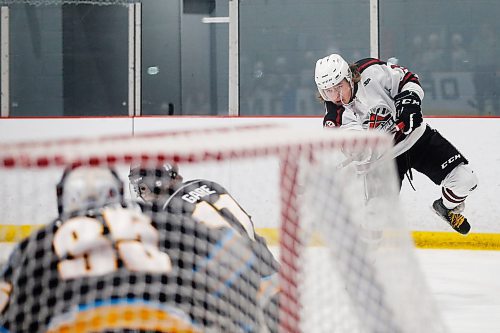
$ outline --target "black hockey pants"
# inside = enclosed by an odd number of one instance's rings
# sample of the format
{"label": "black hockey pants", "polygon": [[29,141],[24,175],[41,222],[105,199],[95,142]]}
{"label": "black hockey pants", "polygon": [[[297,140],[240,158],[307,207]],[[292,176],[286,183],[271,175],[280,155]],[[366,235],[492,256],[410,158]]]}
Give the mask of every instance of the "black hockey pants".
{"label": "black hockey pants", "polygon": [[410,174],[409,178],[411,183],[411,168],[429,177],[436,185],[440,185],[446,176],[457,166],[463,163],[468,165],[468,160],[446,139],[436,130],[427,125],[426,126],[425,132],[417,142],[407,151],[396,158],[397,167],[399,179],[399,183],[400,189],[405,175],[407,172]]}

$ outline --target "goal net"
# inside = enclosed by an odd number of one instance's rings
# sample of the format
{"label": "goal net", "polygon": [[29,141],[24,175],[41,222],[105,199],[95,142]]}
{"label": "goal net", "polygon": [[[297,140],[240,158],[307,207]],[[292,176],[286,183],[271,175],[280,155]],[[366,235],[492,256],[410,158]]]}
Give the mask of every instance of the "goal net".
{"label": "goal net", "polygon": [[[271,125],[248,125],[199,130],[143,134],[128,136],[0,144],[1,207],[0,212],[0,253],[3,259],[0,281],[0,331],[15,332],[409,332],[446,332],[420,268],[403,212],[399,210],[394,164],[381,157],[392,145],[389,137],[377,132],[355,133],[334,130],[310,131]],[[127,176],[139,166],[138,178]]]}

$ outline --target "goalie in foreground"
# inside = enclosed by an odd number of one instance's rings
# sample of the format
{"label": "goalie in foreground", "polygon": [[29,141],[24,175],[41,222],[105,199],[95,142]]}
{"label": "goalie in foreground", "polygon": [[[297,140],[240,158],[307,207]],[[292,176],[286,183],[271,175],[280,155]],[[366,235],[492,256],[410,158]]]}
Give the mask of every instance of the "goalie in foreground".
{"label": "goalie in foreground", "polygon": [[437,185],[441,186],[442,196],[432,203],[433,210],[450,225],[453,229],[462,234],[468,234],[471,225],[462,214],[466,198],[477,186],[477,177],[467,165],[468,161],[457,149],[436,130],[423,123],[421,104],[424,94],[417,76],[404,67],[388,63],[372,58],[363,59],[350,66],[339,54],[332,54],[317,61],[315,69],[315,82],[325,106],[324,127],[337,127],[353,130],[380,130],[393,134],[394,148],[387,154],[396,160],[400,188],[405,174],[412,180],[411,170],[415,169],[428,177]]}
{"label": "goalie in foreground", "polygon": [[222,226],[211,227],[198,223],[186,215],[160,212],[147,216],[136,206],[125,206],[122,183],[114,171],[100,167],[79,167],[65,172],[57,189],[60,216],[57,220],[40,229],[18,244],[0,275],[0,331],[16,333],[59,332],[258,332],[257,290],[260,276],[252,267],[256,259],[249,241],[230,228]]}

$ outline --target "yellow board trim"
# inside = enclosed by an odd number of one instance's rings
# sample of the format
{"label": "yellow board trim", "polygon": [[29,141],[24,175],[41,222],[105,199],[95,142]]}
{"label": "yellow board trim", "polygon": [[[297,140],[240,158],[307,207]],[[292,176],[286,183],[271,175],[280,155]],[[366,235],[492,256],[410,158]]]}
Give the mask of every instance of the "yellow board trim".
{"label": "yellow board trim", "polygon": [[[453,232],[429,231],[412,231],[411,233],[414,241],[417,248],[424,249],[456,249],[479,250],[500,250],[500,233],[472,233],[466,236]],[[26,237],[33,231],[37,229],[40,225],[0,225],[0,242],[17,242]],[[256,232],[265,238],[269,246],[277,246],[279,243],[279,230],[276,228],[257,228]]]}
{"label": "yellow board trim", "polygon": [[36,230],[40,226],[36,225],[0,225],[0,242],[17,242],[30,235],[32,231]]}
{"label": "yellow board trim", "polygon": [[[412,231],[411,234],[416,247],[420,249],[449,249],[484,250],[500,250],[500,233],[472,233],[465,236],[455,232],[425,231]],[[279,231],[275,228],[257,228],[256,232],[265,238],[269,246],[277,246],[279,242]],[[317,243],[317,242],[313,240],[313,245]]]}
{"label": "yellow board trim", "polygon": [[500,250],[500,234],[496,233],[471,233],[466,236],[453,232],[440,232],[418,231],[413,231],[412,234],[416,247],[422,249],[451,249],[474,250]]}

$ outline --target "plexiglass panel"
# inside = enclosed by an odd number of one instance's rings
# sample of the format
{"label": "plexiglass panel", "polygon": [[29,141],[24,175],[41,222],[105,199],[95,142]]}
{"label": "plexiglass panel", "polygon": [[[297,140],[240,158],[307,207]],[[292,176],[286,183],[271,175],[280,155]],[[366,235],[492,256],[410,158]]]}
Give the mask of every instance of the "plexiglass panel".
{"label": "plexiglass panel", "polygon": [[128,115],[127,99],[128,90],[128,9],[124,6],[72,5],[63,5],[35,6],[22,4],[9,6],[10,34],[9,38],[10,58],[10,116],[93,116]]}
{"label": "plexiglass panel", "polygon": [[[9,51],[9,116],[125,116],[129,114],[129,10],[127,6],[71,5],[34,6],[23,4],[10,4],[8,19],[9,35],[2,39],[2,47]],[[321,115],[324,109],[317,99],[313,75],[316,60],[333,52],[341,53],[350,63],[370,55],[370,1],[325,0],[239,0],[240,115]],[[496,17],[500,10],[500,2],[492,0],[465,1],[451,0],[435,1],[379,0],[380,39],[380,59],[394,58],[419,76],[426,93],[423,112],[427,115],[500,115],[500,68],[496,61],[500,57],[499,23]],[[206,19],[227,18],[229,14],[229,0],[150,0],[142,2],[141,105],[143,115],[228,115],[229,63],[229,23],[207,23]]]}
{"label": "plexiglass panel", "polygon": [[278,1],[258,0],[244,1],[240,2],[240,114],[245,115],[322,115],[323,107],[315,97],[317,91],[314,81],[314,67],[317,59],[334,52],[340,53],[350,62],[369,56],[370,52],[369,47],[369,0],[351,1],[346,0],[320,1],[282,0]]}

